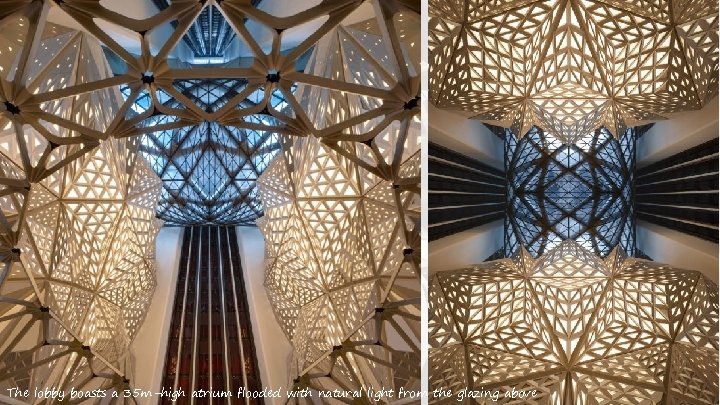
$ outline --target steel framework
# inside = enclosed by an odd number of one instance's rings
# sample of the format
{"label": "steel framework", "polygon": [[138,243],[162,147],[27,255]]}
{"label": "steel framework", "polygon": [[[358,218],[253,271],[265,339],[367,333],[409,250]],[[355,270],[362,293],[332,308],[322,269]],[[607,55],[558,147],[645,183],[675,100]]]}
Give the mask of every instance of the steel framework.
{"label": "steel framework", "polygon": [[[243,0],[210,1],[178,0],[149,18],[137,20],[97,3],[75,0],[60,1],[18,0],[3,3],[0,15],[9,32],[3,45],[9,50],[0,54],[0,111],[8,111],[19,123],[33,126],[42,139],[60,145],[83,145],[88,149],[99,140],[112,136],[120,138],[146,134],[175,139],[152,151],[158,161],[154,166],[164,180],[163,204],[177,205],[163,210],[160,217],[174,224],[197,224],[200,218],[209,223],[235,224],[255,221],[259,208],[252,191],[254,178],[248,174],[261,171],[251,158],[263,152],[263,140],[250,145],[243,138],[265,138],[267,134],[301,136],[315,135],[342,154],[350,143],[363,150],[356,160],[384,178],[392,171],[382,153],[404,137],[393,135],[393,122],[407,122],[419,112],[419,66],[396,61],[405,61],[404,51],[419,61],[419,34],[413,25],[418,25],[419,1],[397,0],[379,2],[351,0],[325,1],[289,17],[272,15]],[[56,66],[73,45],[67,45],[59,52],[42,52],[39,43],[47,27],[46,20],[50,6],[59,8],[103,44],[103,51],[117,68],[114,76],[101,78],[90,75],[76,82],[36,88],[39,83],[24,83],[21,78],[30,66],[25,62],[38,54],[41,67]],[[175,58],[172,53],[196,21],[208,6],[220,12],[234,32],[233,41],[243,43],[248,56],[220,65],[194,65]],[[111,95],[118,108],[99,125],[96,121],[78,122],[70,116],[60,116],[51,109],[53,105],[70,102],[76,97],[89,100],[102,94]],[[199,186],[178,186],[178,182],[197,184],[196,172],[207,164],[220,165],[218,185],[205,181]],[[129,51],[102,28],[108,26],[123,27],[141,51],[139,55]],[[318,59],[300,71],[309,52],[326,54],[326,47],[340,48],[347,59],[330,58],[335,66]],[[228,80],[235,80],[232,96],[208,101],[193,96],[193,88],[212,93],[226,85]],[[155,50],[149,39],[166,26],[174,26],[169,37]],[[246,28],[248,21],[260,26],[270,41],[264,43]],[[294,47],[283,46],[287,38],[307,29],[309,33]],[[208,213],[208,200],[219,197],[227,209]],[[212,136],[226,129],[236,133],[226,142],[212,142]],[[373,49],[388,47],[391,57],[381,60],[372,57]],[[332,110],[318,111],[317,104],[333,103]],[[19,59],[18,75],[13,75],[16,55]],[[221,192],[241,190],[231,196],[220,196]],[[376,10],[378,21],[366,18]],[[208,142],[197,142],[203,131]],[[179,211],[193,213],[186,219]],[[118,90],[122,85],[124,98]]]}
{"label": "steel framework", "polygon": [[[257,178],[280,150],[279,137],[275,132],[246,129],[235,126],[203,121],[183,128],[159,131],[142,135],[140,151],[163,180],[164,187],[160,198],[158,214],[167,224],[180,226],[214,224],[251,225],[263,213],[255,185]],[[247,82],[241,79],[204,79],[179,81],[175,83],[182,94],[192,100],[205,111],[216,111],[246,86]],[[136,99],[132,107],[132,115],[140,114],[151,107],[150,93],[144,92],[143,96]],[[287,110],[287,104],[279,91],[271,94],[270,105],[279,110]],[[258,90],[240,103],[249,108],[262,101],[263,92]],[[270,115],[258,115],[255,119],[256,124],[278,124]],[[163,105],[170,108],[181,108],[180,104],[172,97],[167,96],[162,99]],[[168,121],[168,116],[154,116],[146,125],[157,125]],[[125,86],[120,89],[125,97],[129,96],[130,88]]]}

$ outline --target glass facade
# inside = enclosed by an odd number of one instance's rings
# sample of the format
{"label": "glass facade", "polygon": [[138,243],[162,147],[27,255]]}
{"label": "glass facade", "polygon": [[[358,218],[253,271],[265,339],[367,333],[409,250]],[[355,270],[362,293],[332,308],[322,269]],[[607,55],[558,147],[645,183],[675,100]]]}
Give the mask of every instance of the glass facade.
{"label": "glass facade", "polygon": [[505,130],[506,170],[508,184],[507,195],[507,214],[505,222],[505,255],[510,256],[516,252],[521,245],[536,257],[557,246],[564,240],[572,240],[601,256],[607,256],[613,248],[619,245],[625,252],[634,252],[633,185],[635,129],[629,129],[617,140],[607,129],[602,128],[586,135],[573,144],[562,143],[559,139],[534,126],[525,136],[519,139],[509,130]]}

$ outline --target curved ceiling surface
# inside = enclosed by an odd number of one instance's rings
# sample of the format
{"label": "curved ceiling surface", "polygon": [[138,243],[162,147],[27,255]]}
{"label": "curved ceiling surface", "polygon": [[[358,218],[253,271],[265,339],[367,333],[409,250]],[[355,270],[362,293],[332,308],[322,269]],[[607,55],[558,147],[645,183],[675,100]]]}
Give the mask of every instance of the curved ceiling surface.
{"label": "curved ceiling surface", "polygon": [[[101,44],[100,70],[109,68],[115,75],[101,80],[89,74],[67,83],[38,86],[15,79],[13,59],[0,54],[1,110],[13,111],[20,123],[39,127],[38,140],[88,149],[102,139],[141,136],[140,151],[163,181],[158,216],[170,225],[220,224],[225,225],[252,224],[263,213],[254,182],[281,148],[283,136],[315,136],[341,154],[353,149],[358,162],[385,179],[395,179],[400,166],[393,161],[394,150],[409,142],[407,133],[419,110],[419,66],[411,61],[419,60],[419,34],[413,1],[301,1],[291,3],[268,0],[260,2],[175,0],[159,7],[151,2],[106,0],[91,5],[83,1],[69,0],[62,2],[15,2],[2,16],[17,27],[0,35],[1,46],[24,49],[24,43],[47,50],[38,66],[62,64],[64,59],[85,56],[72,50],[92,42]],[[115,113],[97,113],[94,121],[76,122],[69,116],[59,116],[51,109],[54,104],[69,102],[80,94],[90,99],[110,94]],[[91,34],[78,39],[77,31]]]}

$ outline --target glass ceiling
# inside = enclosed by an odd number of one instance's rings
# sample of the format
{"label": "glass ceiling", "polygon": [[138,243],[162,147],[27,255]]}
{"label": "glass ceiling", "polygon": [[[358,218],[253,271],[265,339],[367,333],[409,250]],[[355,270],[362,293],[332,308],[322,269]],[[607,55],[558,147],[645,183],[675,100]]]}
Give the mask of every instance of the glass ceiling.
{"label": "glass ceiling", "polygon": [[[419,75],[420,37],[416,9],[402,1],[296,3],[265,0],[260,8],[250,2],[170,2],[160,11],[154,7],[127,7],[122,0],[99,3],[41,2],[18,6],[23,12],[9,18],[0,39],[10,51],[23,44],[39,44],[38,57],[28,66],[32,79],[27,90],[15,84],[10,95],[3,93],[0,109],[20,118],[20,125],[31,125],[53,150],[70,150],[74,153],[57,165],[61,166],[108,138],[139,138],[142,153],[165,184],[158,215],[170,225],[227,225],[252,224],[263,213],[254,188],[255,181],[278,151],[281,138],[314,136],[335,151],[382,178],[398,182],[397,187],[414,188],[419,178],[419,164],[405,171],[398,162],[419,148]],[[75,59],[88,71],[70,81],[34,80],[35,75],[50,74],[38,66],[52,66],[65,72]],[[15,57],[11,53],[0,54],[0,77],[13,82]],[[87,103],[82,107],[93,113],[89,119],[55,110],[57,105],[72,104],[80,100]],[[98,71],[112,71],[112,76],[100,78]],[[98,108],[100,99],[115,109]],[[46,14],[38,12],[40,6],[48,9]],[[40,159],[39,165],[54,163]],[[38,176],[48,175],[41,167]]]}
{"label": "glass ceiling", "polygon": [[[195,58],[195,63],[221,63],[226,62],[231,58],[227,58],[226,52],[236,38],[236,34],[233,28],[227,22],[218,8],[213,5],[209,5],[208,7],[204,8],[183,37],[183,41],[193,53]],[[166,10],[170,5],[169,0],[152,0],[159,10]],[[250,0],[251,6],[257,6],[262,0]],[[177,24],[173,22],[173,28],[177,28]]]}
{"label": "glass ceiling", "polygon": [[[280,149],[278,134],[271,131],[250,129],[230,124],[222,124],[216,121],[200,121],[187,125],[143,134],[140,151],[164,183],[157,214],[168,225],[253,225],[258,217],[262,216],[262,208],[255,185],[257,179]],[[188,60],[197,66],[228,62],[230,55],[225,53],[237,38],[234,30],[215,6],[211,5],[202,10],[183,37],[183,41],[195,56]],[[213,79],[198,79],[174,80],[172,84],[178,92],[207,113],[216,113],[227,107],[227,103],[247,89],[248,81],[244,79]],[[138,117],[153,107],[151,93],[144,89],[135,99],[126,116],[126,120]],[[245,116],[242,121],[262,127],[282,126],[281,122],[273,118],[266,107],[258,113]],[[148,127],[181,122],[181,117],[154,113],[142,122],[140,126]],[[237,105],[237,109],[253,109],[264,102],[264,88],[258,88]],[[291,114],[281,91],[277,89],[270,94],[268,103],[274,110]],[[184,105],[165,91],[156,91],[157,102],[168,109],[183,109]],[[124,101],[132,97],[131,87],[125,85],[120,88]],[[162,11],[170,5],[166,0],[154,0],[155,5]],[[253,0],[251,5],[255,6],[261,1]]]}
{"label": "glass ceiling", "polygon": [[[169,225],[232,224],[252,225],[263,212],[254,183],[279,150],[278,134],[270,131],[248,129],[229,124],[223,125],[215,121],[203,121],[190,125],[149,133],[142,136],[140,151],[164,182],[157,215]],[[216,112],[247,86],[246,81],[239,79],[176,80],[174,87],[206,112]],[[150,95],[145,91],[133,104],[127,115],[129,120],[146,112],[151,106]],[[264,99],[263,89],[258,89],[241,102],[240,108],[253,108]],[[246,121],[268,126],[277,125],[272,116],[264,112],[246,117]],[[155,115],[142,122],[146,126],[154,126],[179,121],[177,117]],[[270,98],[270,104],[275,110],[286,111],[288,106],[280,91],[273,91]],[[169,108],[182,108],[177,100],[163,92],[158,92],[160,104]],[[120,89],[126,100],[130,95],[130,88],[125,86]]]}
{"label": "glass ceiling", "polygon": [[599,255],[606,256],[618,243],[627,252],[634,252],[634,228],[632,210],[635,129],[628,129],[619,140],[614,138],[607,129],[602,128],[581,138],[574,144],[565,144],[550,134],[534,126],[523,138],[519,139],[509,130],[505,130],[506,160],[506,170],[508,183],[508,200],[505,233],[505,254],[512,255],[522,244],[533,256],[538,256],[560,244],[564,240],[574,240]]}

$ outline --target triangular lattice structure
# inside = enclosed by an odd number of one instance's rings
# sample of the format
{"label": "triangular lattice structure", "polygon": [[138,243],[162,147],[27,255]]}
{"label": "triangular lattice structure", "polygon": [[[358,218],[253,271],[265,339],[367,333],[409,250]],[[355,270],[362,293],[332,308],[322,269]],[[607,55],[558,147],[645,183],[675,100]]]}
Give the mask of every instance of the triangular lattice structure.
{"label": "triangular lattice structure", "polygon": [[433,102],[442,108],[463,110],[485,122],[512,129],[516,135],[523,136],[534,124],[569,144],[602,126],[619,137],[626,128],[658,120],[676,112],[698,109],[718,94],[718,3],[713,1],[626,1],[622,0],[496,1],[476,0],[458,1],[430,0],[429,40],[430,64],[429,87]]}
{"label": "triangular lattice structure", "polygon": [[618,245],[625,251],[635,253],[635,224],[633,214],[633,190],[636,129],[629,129],[617,140],[604,127],[593,131],[572,144],[563,144],[552,135],[534,127],[521,139],[517,139],[509,130],[505,130],[506,173],[508,181],[508,202],[505,220],[505,257],[514,255],[521,245],[535,256],[541,255],[566,240],[573,240],[601,256],[606,256]]}
{"label": "triangular lattice structure", "polygon": [[[154,268],[154,240],[160,224],[154,217],[161,185],[158,177],[139,156],[137,139],[107,139],[110,123],[120,108],[119,93],[111,89],[89,90],[88,82],[112,80],[112,75],[99,43],[88,34],[44,22],[44,2],[11,2],[11,8],[3,3],[0,35],[3,51],[0,55],[0,78],[3,110],[0,119],[0,257],[3,264],[0,286],[0,386],[9,388],[21,386],[64,390],[123,389],[128,387],[132,361],[128,348],[143,319],[155,285]],[[65,89],[78,88],[77,94],[69,95]],[[53,93],[52,99],[36,99]]]}
{"label": "triangular lattice structure", "polygon": [[[259,186],[266,214],[258,223],[266,239],[266,287],[277,318],[294,347],[293,371],[296,388],[308,387],[319,390],[368,387],[376,389],[403,386],[406,390],[419,388],[419,300],[419,214],[418,197],[411,187],[399,186],[372,174],[312,137],[294,141],[286,154],[280,155],[260,178]],[[400,171],[414,167],[418,151],[405,157]],[[388,335],[403,336],[391,341],[387,340]],[[402,183],[403,175],[399,174],[398,184]]]}
{"label": "triangular lattice structure", "polygon": [[[38,142],[83,145],[86,151],[103,138],[142,136],[141,151],[164,182],[159,217],[173,225],[222,224],[252,224],[262,212],[254,182],[278,150],[278,135],[316,136],[341,153],[348,143],[357,144],[357,160],[383,178],[398,167],[387,167],[397,144],[406,142],[407,123],[416,119],[419,111],[419,1],[325,1],[290,15],[275,15],[246,0],[202,1],[191,0],[155,1],[165,8],[142,20],[108,4],[80,0],[46,1],[13,1],[0,10],[3,28],[0,59],[0,110],[9,112],[21,127],[29,125],[39,132]],[[50,67],[75,59],[89,70],[71,80],[46,81],[56,73]],[[94,112],[83,122],[57,107],[71,104]],[[50,15],[60,16],[83,30],[82,34],[47,22]],[[203,24],[211,20],[216,40],[198,40]],[[16,79],[15,70],[21,76],[32,76],[29,81]],[[333,109],[317,109],[318,105],[331,105]],[[97,39],[103,46],[89,45]]]}
{"label": "triangular lattice structure", "polygon": [[513,258],[484,263],[461,270],[438,273],[432,277],[429,295],[430,365],[430,389],[451,389],[454,395],[446,401],[455,404],[461,391],[479,393],[475,403],[492,404],[495,390],[503,401],[506,392],[523,391],[523,397],[509,397],[524,403],[578,404],[628,403],[713,404],[718,402],[718,287],[696,271],[678,270],[662,264],[625,257],[617,249],[604,261],[573,241],[565,241],[535,261],[524,250]]}

